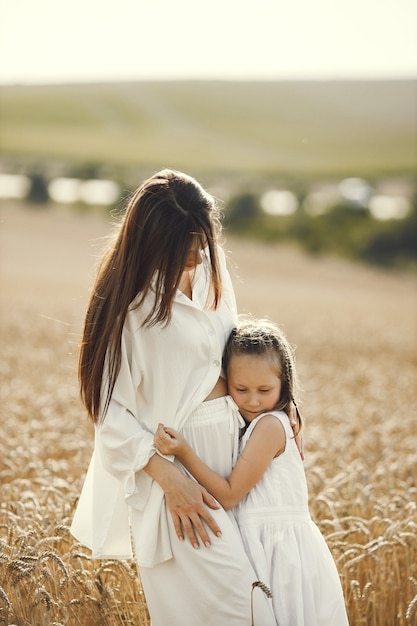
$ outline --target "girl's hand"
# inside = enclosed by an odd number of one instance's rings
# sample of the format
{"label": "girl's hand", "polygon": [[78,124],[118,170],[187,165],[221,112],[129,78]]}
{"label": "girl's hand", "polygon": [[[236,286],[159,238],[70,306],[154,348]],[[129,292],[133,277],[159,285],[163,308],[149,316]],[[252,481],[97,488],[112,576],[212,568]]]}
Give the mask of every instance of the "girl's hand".
{"label": "girl's hand", "polygon": [[160,423],[154,436],[154,442],[159,452],[165,455],[179,455],[183,452],[186,445],[187,445],[185,439],[178,432],[171,428],[167,427]]}

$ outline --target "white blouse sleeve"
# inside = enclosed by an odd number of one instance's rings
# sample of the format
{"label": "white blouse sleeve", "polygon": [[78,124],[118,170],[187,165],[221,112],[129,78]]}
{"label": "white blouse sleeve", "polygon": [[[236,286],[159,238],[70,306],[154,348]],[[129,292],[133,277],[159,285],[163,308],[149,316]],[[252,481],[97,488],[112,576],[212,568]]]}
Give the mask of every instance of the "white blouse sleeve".
{"label": "white blouse sleeve", "polygon": [[152,480],[145,472],[141,472],[156,451],[153,438],[153,433],[144,428],[139,421],[136,398],[136,392],[141,380],[140,373],[132,360],[130,336],[129,331],[125,328],[123,332],[121,346],[121,366],[106,414],[103,421],[96,427],[96,439],[100,450],[100,454],[104,468],[122,483],[126,501],[134,500],[135,508],[142,508],[146,503]]}
{"label": "white blouse sleeve", "polygon": [[229,271],[227,267],[227,262],[225,254],[223,248],[219,246],[218,251],[220,262],[221,273],[222,283],[222,297],[230,310],[236,317],[237,313],[237,306],[235,294],[232,282]]}

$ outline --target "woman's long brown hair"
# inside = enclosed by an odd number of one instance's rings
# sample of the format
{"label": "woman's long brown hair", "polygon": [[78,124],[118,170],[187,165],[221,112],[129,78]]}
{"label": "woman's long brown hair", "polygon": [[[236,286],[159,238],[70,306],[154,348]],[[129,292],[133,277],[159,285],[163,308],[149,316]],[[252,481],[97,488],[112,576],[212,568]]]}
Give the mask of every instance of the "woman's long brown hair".
{"label": "woman's long brown hair", "polygon": [[[86,312],[79,361],[79,376],[81,397],[91,419],[96,423],[103,419],[108,407],[120,367],[121,359],[121,339],[125,318],[130,306],[140,307],[152,288],[154,304],[143,325],[167,324],[170,320],[173,298],[178,287],[189,253],[196,241],[202,247],[207,247],[210,261],[209,273],[211,288],[211,307],[216,309],[221,295],[221,282],[216,243],[220,228],[219,211],[214,200],[194,178],[173,170],[162,170],[143,183],[133,194],[117,232],[102,258]],[[106,380],[106,398],[102,398],[104,376]]]}

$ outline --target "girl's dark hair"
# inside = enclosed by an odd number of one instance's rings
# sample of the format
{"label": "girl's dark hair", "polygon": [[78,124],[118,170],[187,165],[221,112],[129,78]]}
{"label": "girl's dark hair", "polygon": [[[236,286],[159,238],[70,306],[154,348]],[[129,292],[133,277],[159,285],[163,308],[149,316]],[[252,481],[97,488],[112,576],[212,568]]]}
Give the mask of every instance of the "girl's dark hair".
{"label": "girl's dark hair", "polygon": [[[140,307],[146,298],[151,295],[154,299],[151,311],[144,321],[145,326],[169,323],[172,310],[172,303],[191,249],[196,243],[202,248],[207,248],[208,254],[204,256],[210,281],[210,301],[207,305],[216,308],[221,296],[221,281],[216,242],[221,229],[218,208],[213,197],[192,177],[177,171],[166,169],[157,173],[147,180],[133,193],[123,217],[101,260],[85,317],[79,361],[79,375],[81,398],[93,422],[98,422],[100,414],[105,415],[120,367],[121,359],[121,336],[126,315],[130,306]],[[108,381],[107,394],[103,405],[102,384],[105,376]]]}
{"label": "girl's dark hair", "polygon": [[233,329],[226,344],[223,359],[224,368],[227,376],[229,366],[233,356],[246,355],[252,355],[265,358],[274,369],[277,375],[281,380],[281,393],[277,404],[273,409],[285,411],[289,415],[293,405],[298,418],[298,428],[296,434],[300,432],[302,425],[302,418],[298,408],[297,392],[298,388],[298,381],[295,366],[295,359],[294,350],[279,327],[267,319],[253,319],[247,316],[240,316],[237,327]]}

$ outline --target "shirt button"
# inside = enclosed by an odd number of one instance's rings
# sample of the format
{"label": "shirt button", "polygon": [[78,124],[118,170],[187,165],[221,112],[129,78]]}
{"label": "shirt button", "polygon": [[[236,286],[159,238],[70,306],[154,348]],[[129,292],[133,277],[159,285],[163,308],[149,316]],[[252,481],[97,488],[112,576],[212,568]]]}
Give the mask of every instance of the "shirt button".
{"label": "shirt button", "polygon": [[214,331],[211,329],[209,329],[208,332],[208,334],[210,337],[214,335]]}
{"label": "shirt button", "polygon": [[220,365],[220,361],[218,360],[214,360],[213,363],[213,365],[217,367],[218,366]]}

